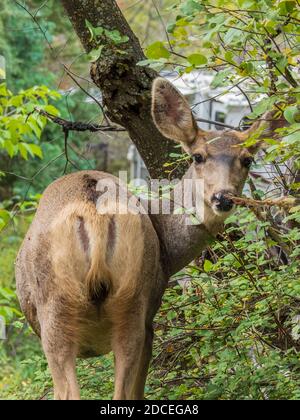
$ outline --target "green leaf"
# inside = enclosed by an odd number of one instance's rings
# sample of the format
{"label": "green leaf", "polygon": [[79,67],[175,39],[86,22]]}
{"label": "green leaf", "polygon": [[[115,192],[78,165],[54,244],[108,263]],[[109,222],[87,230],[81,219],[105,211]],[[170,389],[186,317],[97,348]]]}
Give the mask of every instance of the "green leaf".
{"label": "green leaf", "polygon": [[[6,225],[7,225],[10,220],[11,217],[9,212],[3,209],[0,209],[0,233]],[[0,292],[4,290],[3,288],[1,289],[0,287]]]}
{"label": "green leaf", "polygon": [[[7,301],[11,300],[11,299],[15,298],[15,292],[14,292],[8,288],[6,287],[1,287],[0,290],[0,296],[4,297]],[[1,216],[1,212],[0,210],[0,214]]]}
{"label": "green leaf", "polygon": [[227,51],[224,56],[226,61],[227,61],[231,64],[234,64],[234,55],[232,51]]}
{"label": "green leaf", "polygon": [[34,118],[30,118],[27,123],[28,125],[34,133],[38,139],[40,139],[42,132],[41,128],[39,126]]}
{"label": "green leaf", "polygon": [[42,159],[43,157],[42,149],[38,145],[34,144],[25,144],[26,148],[31,155],[32,156],[37,156]]}
{"label": "green leaf", "polygon": [[299,132],[298,130],[297,132],[290,134],[284,137],[283,138],[284,144],[289,146],[298,144],[300,143],[300,139]]}
{"label": "green leaf", "polygon": [[188,56],[187,59],[189,62],[191,64],[195,66],[205,65],[208,62],[207,57],[201,54],[192,54]]}
{"label": "green leaf", "polygon": [[255,68],[252,62],[250,61],[248,62],[242,62],[239,67],[240,67],[241,72],[239,73],[243,76],[247,76],[252,74]]}
{"label": "green leaf", "polygon": [[87,27],[90,33],[90,41],[95,40],[96,38],[104,33],[104,28],[100,27],[95,27],[87,20],[85,20],[86,27]]}
{"label": "green leaf", "polygon": [[230,45],[230,44],[236,37],[240,36],[240,31],[236,29],[230,28],[226,33],[224,37],[224,43],[228,45]]}
{"label": "green leaf", "polygon": [[181,11],[184,15],[188,16],[192,15],[198,11],[199,11],[203,10],[203,6],[196,0],[186,0],[181,7]]}
{"label": "green leaf", "polygon": [[292,13],[296,6],[296,5],[295,1],[285,0],[283,1],[281,1],[278,6],[280,11],[280,14],[284,15]]}
{"label": "green leaf", "polygon": [[13,157],[15,153],[15,149],[13,143],[9,140],[5,140],[3,146],[5,150],[6,150],[8,154],[11,158]]}
{"label": "green leaf", "polygon": [[129,38],[128,36],[124,35],[121,34],[117,29],[113,30],[108,30],[100,26],[99,27],[95,27],[87,20],[85,20],[86,26],[87,27],[89,31],[91,36],[90,41],[95,40],[102,35],[104,35],[112,41],[117,45],[128,42]]}
{"label": "green leaf", "polygon": [[160,41],[158,41],[154,43],[147,47],[146,52],[146,54],[147,58],[152,59],[168,58],[172,55],[171,54],[166,48],[164,45],[164,43]]}
{"label": "green leaf", "polygon": [[168,25],[167,28],[167,32],[171,34],[172,34],[174,30],[176,27],[176,23],[172,23]]}
{"label": "green leaf", "polygon": [[0,67],[0,79],[5,79],[6,78],[6,74],[4,69]]}
{"label": "green leaf", "polygon": [[147,59],[145,60],[140,61],[136,64],[139,66],[143,66],[141,67],[147,66],[152,63],[153,63],[153,60],[149,59]]}
{"label": "green leaf", "polygon": [[105,35],[109,38],[117,45],[128,42],[129,38],[128,36],[122,36],[118,30],[115,30],[111,31],[105,30]]}
{"label": "green leaf", "polygon": [[55,116],[59,116],[60,114],[59,110],[55,107],[52,105],[46,105],[44,108],[44,110],[50,114],[54,115]]}
{"label": "green leaf", "polygon": [[98,47],[89,52],[89,60],[93,62],[100,58],[102,53],[102,51],[104,47],[104,45],[98,45]]}
{"label": "green leaf", "polygon": [[187,38],[188,34],[187,30],[183,27],[182,26],[178,26],[178,24],[177,24],[173,31],[173,32],[174,39],[175,37],[177,41],[183,41]]}
{"label": "green leaf", "polygon": [[206,273],[212,271],[214,265],[211,261],[207,260],[205,260],[204,265],[204,270]]}
{"label": "green leaf", "polygon": [[260,101],[254,108],[253,112],[247,117],[252,118],[256,118],[260,116],[267,111],[271,111],[274,104],[277,100],[277,97],[273,96],[274,97],[265,98]]}
{"label": "green leaf", "polygon": [[20,107],[23,103],[23,99],[21,95],[16,95],[18,96],[14,96],[10,99],[9,104],[9,106],[18,107]]}
{"label": "green leaf", "polygon": [[232,73],[232,70],[230,69],[224,69],[226,70],[222,70],[217,73],[212,82],[211,85],[212,88],[216,88],[225,85],[223,84],[227,81],[227,77]]}
{"label": "green leaf", "polygon": [[300,112],[297,106],[290,106],[285,109],[284,114],[285,119],[291,124],[293,124],[299,122],[300,122]]}
{"label": "green leaf", "polygon": [[19,151],[23,159],[28,160],[28,151],[26,146],[27,145],[23,143],[19,143],[18,146]]}

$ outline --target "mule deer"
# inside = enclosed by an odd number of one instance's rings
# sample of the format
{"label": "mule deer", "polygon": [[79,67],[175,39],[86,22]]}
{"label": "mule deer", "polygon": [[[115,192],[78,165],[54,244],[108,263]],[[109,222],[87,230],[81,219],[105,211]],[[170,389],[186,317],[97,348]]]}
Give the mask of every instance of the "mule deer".
{"label": "mule deer", "polygon": [[162,214],[100,214],[95,207],[101,193],[96,184],[105,178],[118,185],[118,179],[110,175],[95,171],[85,171],[72,174],[57,180],[47,188],[42,198],[34,220],[28,232],[18,256],[16,266],[17,291],[22,309],[33,329],[40,337],[53,379],[55,399],[79,399],[80,395],[75,370],[76,358],[102,355],[113,350],[115,358],[115,386],[114,399],[142,399],[152,350],[153,332],[153,320],[161,304],[161,300],[170,277],[191,262],[207,245],[213,236],[222,230],[223,223],[234,207],[227,193],[241,194],[257,147],[246,148],[242,145],[258,124],[246,132],[228,131],[206,132],[198,128],[187,101],[171,84],[162,78],[157,78],[153,86],[152,115],[157,128],[167,137],[181,144],[193,159],[185,179],[203,179],[205,187],[204,194],[204,222],[199,225],[186,224],[188,215]]}

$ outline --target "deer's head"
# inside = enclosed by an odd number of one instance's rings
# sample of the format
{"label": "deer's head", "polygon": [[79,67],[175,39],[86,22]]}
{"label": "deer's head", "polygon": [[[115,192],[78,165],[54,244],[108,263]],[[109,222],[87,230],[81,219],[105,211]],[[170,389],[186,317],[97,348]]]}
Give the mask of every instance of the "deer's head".
{"label": "deer's head", "polygon": [[194,159],[188,174],[194,179],[204,179],[204,200],[206,205],[210,207],[217,216],[226,217],[235,205],[228,195],[240,195],[246,180],[258,146],[247,148],[243,145],[254,129],[258,129],[257,125],[242,133],[234,130],[214,131],[204,131],[198,127],[188,103],[184,97],[179,93],[171,83],[161,77],[154,81],[153,87],[152,112],[154,121],[158,129],[164,136],[181,144],[186,152]]}

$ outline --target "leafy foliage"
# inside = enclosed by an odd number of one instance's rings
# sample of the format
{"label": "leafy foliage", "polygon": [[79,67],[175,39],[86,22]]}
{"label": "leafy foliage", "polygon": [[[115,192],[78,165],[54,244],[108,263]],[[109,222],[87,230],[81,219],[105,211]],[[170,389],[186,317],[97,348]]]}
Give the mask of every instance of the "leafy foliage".
{"label": "leafy foliage", "polygon": [[275,143],[273,139],[265,139],[270,143],[271,160],[276,155],[286,160],[292,157],[299,157],[299,100],[300,96],[299,87],[298,59],[300,52],[300,9],[298,1],[238,0],[231,1],[221,0],[182,0],[172,6],[177,18],[168,26],[169,40],[152,44],[145,50],[149,60],[140,64],[153,67],[171,65],[181,74],[190,72],[196,69],[215,71],[216,75],[212,85],[216,87],[239,85],[247,99],[255,105],[248,117],[254,119],[273,108],[283,113],[289,126],[278,132],[283,141]]}
{"label": "leafy foliage", "polygon": [[[32,113],[36,106],[53,113],[57,114],[58,112],[54,106],[49,104],[49,99],[57,99],[60,95],[44,86],[31,88],[26,90],[22,90],[15,96],[4,83],[0,85],[0,155],[7,154],[11,159],[18,156],[27,161],[29,156],[33,158],[37,157],[41,159],[43,157],[42,150],[39,144],[42,132],[45,127],[47,122],[44,117]],[[3,203],[0,203],[0,232],[10,219],[10,214],[4,207]],[[4,172],[0,172],[4,176]]]}
{"label": "leafy foliage", "polygon": [[110,40],[113,44],[118,45],[124,43],[125,43],[129,40],[128,36],[122,36],[118,30],[117,29],[112,31],[106,29],[102,27],[93,27],[93,26],[87,19],[86,21],[86,25],[90,32],[91,38],[92,39],[96,39],[98,42],[99,38],[104,37]]}
{"label": "leafy foliage", "polygon": [[[273,243],[266,231],[270,222],[259,222],[253,213],[243,209],[236,215],[230,218],[226,235],[213,248],[209,254],[209,259],[205,259],[197,266],[191,265],[185,278],[187,282],[185,294],[178,285],[167,292],[157,324],[158,331],[159,351],[155,359],[155,367],[160,373],[159,377],[165,385],[162,389],[156,388],[159,397],[212,399],[299,399],[299,370],[299,296],[300,288],[298,280],[300,275],[299,252],[299,229],[293,229],[281,238],[292,250],[288,264],[279,261],[278,253],[274,253]],[[152,372],[152,378],[158,375]]]}
{"label": "leafy foliage", "polygon": [[[47,121],[44,117],[32,113],[37,106],[46,111],[54,113],[54,115],[58,115],[58,111],[54,106],[49,104],[49,99],[56,99],[60,96],[57,92],[49,90],[46,86],[36,87],[22,91],[17,95],[13,95],[11,91],[7,89],[6,84],[0,85],[0,149],[5,150],[11,159],[19,154],[27,161],[29,155],[32,157],[37,156],[42,159],[42,153],[41,148],[37,145]],[[36,143],[31,142],[34,138]]]}

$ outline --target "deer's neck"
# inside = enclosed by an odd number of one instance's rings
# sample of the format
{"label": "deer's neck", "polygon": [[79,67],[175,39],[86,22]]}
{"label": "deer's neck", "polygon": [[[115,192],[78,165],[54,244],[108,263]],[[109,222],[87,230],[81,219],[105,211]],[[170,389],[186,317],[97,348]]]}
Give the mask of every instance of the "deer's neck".
{"label": "deer's neck", "polygon": [[194,225],[190,223],[190,216],[183,214],[149,214],[151,220],[159,238],[161,248],[163,269],[169,277],[181,270],[195,258],[199,256],[206,247],[215,240],[217,234],[223,231],[224,221],[218,221],[209,206],[204,205],[204,219],[202,224]]}

